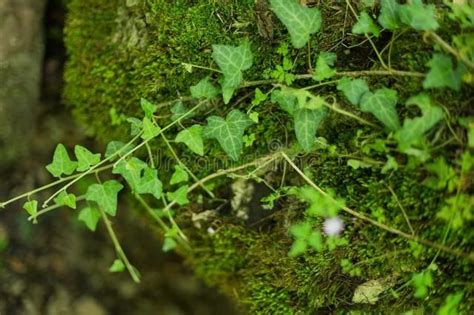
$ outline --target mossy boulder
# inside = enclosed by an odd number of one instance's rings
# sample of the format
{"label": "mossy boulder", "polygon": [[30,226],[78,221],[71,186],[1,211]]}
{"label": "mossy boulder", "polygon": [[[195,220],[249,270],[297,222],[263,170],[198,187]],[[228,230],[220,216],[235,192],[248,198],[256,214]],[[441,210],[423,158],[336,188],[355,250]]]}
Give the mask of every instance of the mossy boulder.
{"label": "mossy boulder", "polygon": [[[465,284],[465,296],[473,298],[472,264],[418,245],[347,216],[347,245],[330,252],[318,253],[310,251],[297,258],[287,256],[293,240],[288,233],[290,225],[302,220],[306,205],[291,197],[278,200],[276,207],[263,216],[269,222],[264,229],[246,225],[227,213],[207,223],[216,233],[207,233],[205,228],[197,229],[190,223],[190,211],[178,211],[178,221],[190,239],[193,251],[184,253],[188,263],[198,275],[233,298],[252,314],[259,314],[398,313],[406,311],[434,313],[448,294],[460,289],[459,283]],[[215,68],[211,55],[213,44],[238,44],[244,40],[250,41],[254,55],[254,68],[244,75],[247,80],[259,80],[281,63],[282,57],[276,51],[281,41],[289,43],[286,33],[275,20],[274,39],[263,38],[259,33],[254,1],[202,0],[189,1],[141,0],[70,0],[66,34],[69,59],[66,68],[65,100],[77,117],[98,139],[107,140],[126,137],[130,129],[124,117],[141,115],[139,100],[143,97],[159,104],[189,94],[189,87],[210,74],[209,70],[194,68],[190,73],[183,63]],[[406,228],[406,220],[400,205],[409,210],[409,218],[420,237],[442,241],[445,231],[445,222],[433,219],[446,195],[421,184],[427,177],[426,170],[408,166],[390,175],[382,174],[380,169],[349,167],[345,158],[362,151],[364,144],[374,140],[373,129],[356,124],[349,118],[331,113],[319,133],[330,144],[302,157],[307,164],[306,173],[324,188],[331,188],[352,207],[378,221]],[[338,31],[349,32],[350,24],[343,8],[333,1],[320,6],[324,16],[323,32],[313,37],[307,49],[288,51],[296,72],[310,68],[320,49],[336,51],[340,57],[336,65],[345,70],[368,70],[377,62],[371,45],[344,38],[343,46]],[[257,141],[244,153],[254,153],[254,157],[292,142],[287,132],[294,127],[287,115],[269,101],[259,105],[266,121],[251,128]],[[398,38],[391,61],[393,68],[423,72],[432,52],[415,32],[407,32]],[[412,273],[429,266],[433,260],[438,261],[436,273],[436,287],[428,303],[414,297],[410,282]],[[360,285],[374,280],[391,284],[376,304],[353,304],[352,295]],[[376,88],[384,84],[398,88],[403,99],[420,92],[421,78],[384,77],[367,79]],[[470,109],[463,100],[473,92],[464,88],[460,93],[434,96],[447,107],[464,113]],[[279,184],[302,186],[304,182],[281,167],[274,179]],[[252,90],[239,92],[232,107],[247,108]],[[221,157],[219,148],[210,148],[206,152],[214,166],[227,161]],[[455,159],[456,150],[443,146],[437,154]],[[385,160],[386,155],[376,149],[369,149],[369,158]],[[385,34],[375,44],[382,50],[391,40]],[[333,88],[322,87],[319,92],[336,97],[338,92]],[[156,114],[169,122],[170,111],[164,107]],[[188,166],[200,175],[207,175],[197,162]],[[229,108],[219,104],[212,109],[224,116]],[[406,163],[406,157],[394,152],[400,163]],[[205,114],[192,118],[199,122],[205,122]],[[466,303],[466,312],[472,311],[474,304]],[[226,197],[225,188],[218,191],[219,197]],[[201,205],[195,204],[189,207],[201,207],[198,212],[206,209]],[[205,206],[215,205],[211,199]]]}

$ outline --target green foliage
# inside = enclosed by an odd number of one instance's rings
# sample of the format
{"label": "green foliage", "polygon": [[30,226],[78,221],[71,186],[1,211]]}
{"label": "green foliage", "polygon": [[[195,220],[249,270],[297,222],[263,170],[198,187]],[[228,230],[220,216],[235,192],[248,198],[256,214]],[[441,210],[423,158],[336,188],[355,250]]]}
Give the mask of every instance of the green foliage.
{"label": "green foliage", "polygon": [[243,78],[243,71],[247,70],[253,65],[253,56],[248,43],[246,42],[239,46],[217,45],[213,45],[213,52],[212,56],[222,71],[224,76],[221,82],[223,98],[225,104],[228,104],[234,92],[239,86]]}
{"label": "green foliage", "polygon": [[77,162],[71,160],[63,144],[58,144],[55,150],[52,163],[48,164],[45,168],[55,177],[61,177],[61,175],[70,175],[76,170],[77,166]]}
{"label": "green foliage", "polygon": [[189,178],[189,176],[185,169],[182,167],[178,165],[174,166],[175,170],[171,178],[170,183],[171,185],[183,182],[187,182]]}
{"label": "green foliage", "polygon": [[143,132],[141,136],[142,140],[150,140],[160,134],[161,130],[161,128],[155,123],[151,120],[149,118],[145,117],[143,120]]}
{"label": "green foliage", "polygon": [[400,124],[397,112],[395,107],[398,100],[397,93],[395,90],[384,88],[376,90],[375,92],[368,92],[364,94],[361,100],[360,107],[362,111],[370,113],[374,115],[377,119],[383,123],[385,127],[392,131],[396,131],[400,128]]}
{"label": "green foliage", "polygon": [[125,266],[121,259],[116,259],[109,268],[109,272],[115,273],[120,272],[126,271],[125,270]]}
{"label": "green foliage", "polygon": [[114,166],[112,173],[115,174],[120,174],[127,182],[130,186],[133,191],[138,191],[138,188],[141,182],[142,175],[142,171],[147,167],[147,164],[141,160],[135,157],[131,157],[130,159],[120,161],[119,163]]}
{"label": "green foliage", "polygon": [[182,206],[187,204],[189,203],[189,199],[187,197],[188,189],[188,185],[184,185],[177,189],[176,191],[172,192],[167,192],[167,197],[168,201],[173,202],[173,201]]}
{"label": "green foliage", "polygon": [[415,289],[415,294],[414,292],[415,297],[420,298],[424,298],[428,295],[429,291],[430,290],[428,289],[433,287],[433,279],[432,272],[429,270],[425,270],[419,273],[415,273],[412,275],[411,282],[412,285]]}
{"label": "green foliage", "polygon": [[280,20],[287,28],[291,37],[292,44],[296,48],[302,48],[309,40],[311,35],[319,31],[320,29],[322,20],[320,11],[316,8],[307,8],[298,3],[296,0],[270,0],[271,8]]}
{"label": "green foliage", "polygon": [[295,111],[293,118],[294,118],[295,130],[298,141],[302,147],[306,152],[310,152],[314,146],[316,137],[315,136],[317,130],[320,124],[323,120],[327,114],[327,110],[324,106],[319,109],[314,109],[300,108]]}
{"label": "green foliage", "polygon": [[328,79],[332,77],[336,74],[336,70],[331,67],[333,67],[336,60],[336,54],[328,52],[321,52],[318,57],[317,59],[315,72],[313,76],[313,79],[317,81],[322,81]]}
{"label": "green foliage", "polygon": [[147,166],[144,170],[143,175],[140,179],[137,188],[137,193],[142,194],[149,194],[153,195],[156,199],[160,199],[162,194],[162,183],[158,177],[158,171]]}
{"label": "green foliage", "polygon": [[117,196],[119,192],[123,189],[123,185],[118,182],[114,180],[109,180],[102,184],[94,184],[88,187],[86,195],[86,200],[96,202],[98,206],[111,216],[115,216],[117,209]]}
{"label": "green foliage", "polygon": [[225,120],[221,117],[215,116],[208,117],[207,120],[208,124],[203,131],[203,136],[206,138],[213,138],[217,140],[223,149],[229,156],[232,160],[237,161],[242,151],[243,143],[243,136],[245,129],[253,124],[249,117],[238,110],[232,110],[227,116]]}
{"label": "green foliage", "polygon": [[94,154],[87,149],[79,145],[76,145],[74,149],[78,164],[77,167],[77,171],[82,172],[87,170],[92,166],[100,162],[101,157],[101,153]]}
{"label": "green foliage", "polygon": [[402,25],[399,14],[400,10],[400,5],[397,1],[393,0],[381,0],[381,4],[380,14],[378,18],[379,23],[385,28],[393,31],[401,27]]}
{"label": "green foliage", "polygon": [[443,112],[441,108],[433,105],[430,97],[426,94],[420,94],[415,96],[414,96],[407,100],[406,105],[415,105],[421,108],[422,116],[414,118],[406,118],[401,129],[394,135],[397,140],[400,151],[405,153],[419,156],[421,153],[413,147],[423,142],[424,140],[424,134],[440,121],[443,117]]}
{"label": "green foliage", "polygon": [[314,230],[310,222],[304,222],[302,223],[293,225],[290,229],[290,233],[294,236],[295,240],[290,250],[289,255],[292,257],[298,256],[304,253],[310,247],[317,251],[321,251],[323,247],[322,241],[322,237],[320,232]]}
{"label": "green foliage", "polygon": [[439,25],[436,19],[436,8],[434,4],[427,5],[423,4],[422,0],[413,0],[406,4],[399,6],[399,12],[400,18],[402,22],[408,25],[412,28],[419,31],[423,31],[436,30],[439,26]]}
{"label": "green foliage", "polygon": [[456,91],[460,91],[462,76],[465,70],[461,64],[455,69],[453,69],[453,64],[451,58],[446,55],[437,53],[433,55],[433,58],[426,64],[431,68],[426,77],[423,83],[423,87],[426,89],[433,88],[441,88],[448,87]]}
{"label": "green foliage", "polygon": [[453,294],[449,294],[446,298],[445,302],[444,303],[439,309],[437,313],[439,315],[455,315],[459,314],[458,309],[458,307],[464,296],[464,292],[461,291]]}
{"label": "green foliage", "polygon": [[193,152],[201,156],[205,155],[204,154],[204,145],[202,137],[203,127],[200,125],[194,125],[190,127],[179,132],[175,140],[177,142],[186,144],[189,149]]}
{"label": "green foliage", "polygon": [[352,33],[357,34],[372,34],[377,37],[380,35],[380,31],[378,27],[376,25],[373,20],[368,14],[367,12],[363,11],[361,13],[357,22],[353,27],[352,29]]}
{"label": "green foliage", "polygon": [[34,217],[37,214],[38,202],[37,200],[32,200],[25,202],[23,206],[23,209],[26,210],[29,215]]}
{"label": "green foliage", "polygon": [[145,115],[145,117],[151,120],[153,117],[153,115],[157,109],[157,106],[153,104],[149,101],[143,98],[141,98],[140,103],[140,105]]}
{"label": "green foliage", "polygon": [[73,193],[69,194],[65,191],[61,191],[61,192],[54,200],[56,204],[56,205],[63,206],[63,205],[73,209],[76,209],[76,197]]}
{"label": "green foliage", "polygon": [[96,207],[92,206],[88,206],[80,210],[78,217],[78,220],[84,222],[84,223],[90,230],[94,232],[96,230],[97,224],[101,216],[100,212]]}
{"label": "green foliage", "polygon": [[[220,93],[219,89],[216,87],[210,82],[208,77],[207,77],[203,79],[198,83],[190,88],[191,96],[197,99],[203,98],[206,99],[210,99],[215,97],[219,95]],[[232,69],[234,70],[229,69],[229,71],[239,71],[235,69]]]}
{"label": "green foliage", "polygon": [[370,91],[368,86],[365,80],[361,79],[352,79],[347,77],[343,77],[339,82],[337,86],[338,90],[343,92],[344,96],[348,99],[351,104],[355,105],[359,105],[361,99],[364,94]]}

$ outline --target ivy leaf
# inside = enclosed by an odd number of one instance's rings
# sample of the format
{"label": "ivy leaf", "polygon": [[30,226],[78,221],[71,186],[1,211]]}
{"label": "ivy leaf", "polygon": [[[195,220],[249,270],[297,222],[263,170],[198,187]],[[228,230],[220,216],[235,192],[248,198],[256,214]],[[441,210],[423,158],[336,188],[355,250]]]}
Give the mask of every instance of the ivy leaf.
{"label": "ivy leaf", "polygon": [[[120,141],[113,141],[109,142],[106,149],[105,156],[107,158],[109,158],[118,152],[123,148],[125,147],[125,143],[124,143]],[[110,161],[113,161],[117,159],[117,157],[113,157],[115,158],[111,158]],[[128,149],[126,150],[124,150],[121,152],[125,154]]]}
{"label": "ivy leaf", "polygon": [[109,272],[114,273],[123,272],[125,270],[125,266],[121,259],[116,259],[109,268]]}
{"label": "ivy leaf", "polygon": [[141,181],[141,176],[142,172],[147,166],[147,164],[141,160],[135,157],[131,157],[130,159],[120,161],[113,169],[112,174],[120,174],[129,184],[133,191],[138,191],[138,188]]}
{"label": "ivy leaf", "polygon": [[161,128],[154,123],[149,119],[146,116],[143,120],[143,133],[140,137],[144,140],[148,140],[152,139],[161,133]]}
{"label": "ivy leaf", "polygon": [[423,83],[423,87],[426,89],[431,88],[439,88],[448,87],[456,91],[460,91],[462,80],[462,75],[464,74],[465,68],[460,64],[454,71],[452,60],[449,56],[443,55],[445,54],[436,53],[431,60],[427,64],[431,69],[428,73]]}
{"label": "ivy leaf", "polygon": [[362,11],[357,22],[353,27],[352,29],[352,33],[357,34],[372,34],[376,37],[380,36],[380,31],[376,24],[374,23],[373,19],[369,16],[367,12],[363,11]]}
{"label": "ivy leaf", "polygon": [[194,113],[188,113],[189,111],[180,100],[176,104],[175,103],[171,109],[172,117],[171,115],[171,119],[174,121],[176,121],[179,119],[184,120],[182,119],[187,119],[193,117]]}
{"label": "ivy leaf", "polygon": [[239,87],[243,77],[242,72],[249,69],[253,63],[253,57],[248,42],[238,46],[220,45],[213,45],[213,52],[212,56],[225,76],[221,82],[224,101],[225,104],[228,104],[235,90]]}
{"label": "ivy leaf", "polygon": [[140,103],[140,105],[145,114],[145,117],[152,119],[153,115],[156,111],[157,110],[157,106],[153,104],[144,98],[141,98]]}
{"label": "ivy leaf", "polygon": [[402,26],[399,15],[400,5],[396,0],[381,0],[381,13],[378,18],[379,23],[385,28],[392,31],[397,29]]}
{"label": "ivy leaf", "polygon": [[164,252],[168,252],[172,250],[177,247],[178,244],[177,243],[172,237],[165,237],[162,247],[162,251]]}
{"label": "ivy leaf", "polygon": [[88,187],[86,194],[86,200],[91,201],[97,202],[98,206],[102,208],[105,212],[112,216],[115,216],[117,208],[117,196],[119,192],[123,189],[123,185],[118,182],[114,180],[110,180],[102,184],[94,184]]}
{"label": "ivy leaf", "polygon": [[52,163],[46,166],[46,169],[55,177],[60,177],[64,174],[67,175],[71,175],[75,171],[77,166],[77,162],[71,161],[67,152],[63,144],[58,144],[55,150]]}
{"label": "ivy leaf", "polygon": [[162,183],[159,179],[157,170],[149,167],[146,167],[144,171],[143,177],[140,178],[140,182],[138,183],[137,192],[140,194],[151,194],[157,199],[161,198],[162,192]]}
{"label": "ivy leaf", "polygon": [[171,185],[176,184],[182,182],[187,182],[189,178],[189,176],[185,169],[178,165],[175,165],[175,171],[172,176],[170,182]]}
{"label": "ivy leaf", "polygon": [[411,2],[400,6],[399,11],[401,21],[406,24],[410,26],[414,29],[419,31],[423,31],[436,30],[439,26],[439,25],[436,19],[436,9],[433,4],[425,5],[423,4],[422,0],[412,0]]}
{"label": "ivy leaf", "polygon": [[33,217],[37,214],[38,201],[36,200],[30,200],[32,201],[25,202],[23,206],[23,209],[26,210],[29,215]]}
{"label": "ivy leaf", "polygon": [[295,0],[270,0],[271,9],[285,26],[287,28],[290,35],[292,44],[296,48],[301,48],[310,40],[310,35],[319,31],[321,26],[322,18],[319,9],[315,8],[308,8],[300,4]]}
{"label": "ivy leaf", "polygon": [[69,194],[65,191],[61,191],[61,192],[54,200],[57,205],[62,206],[64,205],[73,209],[76,209],[76,197],[73,193]]}
{"label": "ivy leaf", "polygon": [[291,115],[293,115],[298,106],[297,99],[295,95],[290,95],[292,94],[285,93],[281,90],[273,90],[271,98],[272,102],[278,103],[280,107]]}
{"label": "ivy leaf", "polygon": [[76,145],[74,151],[75,151],[75,155],[78,161],[78,165],[77,170],[78,171],[82,172],[87,170],[92,166],[100,162],[101,157],[101,153],[94,154],[86,148],[79,145]]}
{"label": "ivy leaf", "polygon": [[177,142],[186,144],[190,150],[199,155],[202,156],[204,155],[204,146],[202,137],[202,133],[203,127],[196,124],[187,129],[183,130],[179,132],[175,140]]}
{"label": "ivy leaf", "polygon": [[137,118],[133,117],[129,117],[128,119],[127,117],[127,122],[131,123],[130,124],[130,132],[131,136],[135,136],[139,134],[141,131],[143,127],[143,125],[142,121]]}
{"label": "ivy leaf", "polygon": [[174,200],[177,204],[181,205],[185,205],[189,203],[189,201],[187,197],[188,187],[189,189],[188,185],[183,185],[185,186],[182,186],[174,192],[167,192],[167,198],[169,202],[173,202]]}
{"label": "ivy leaf", "polygon": [[208,125],[203,129],[203,136],[207,138],[215,138],[220,144],[223,149],[229,156],[232,160],[237,161],[241,153],[243,146],[243,135],[246,128],[253,124],[249,117],[238,110],[232,110],[227,116],[225,120],[223,118],[216,116],[212,116],[207,118]]}
{"label": "ivy leaf", "polygon": [[423,138],[424,134],[443,118],[443,109],[433,105],[428,95],[423,93],[416,96],[414,96],[407,100],[406,105],[416,105],[422,110],[422,116],[411,119],[412,118],[406,118],[401,129],[395,135],[400,151],[407,153],[411,146],[420,142]]}
{"label": "ivy leaf", "polygon": [[369,92],[369,87],[365,80],[361,79],[351,79],[347,77],[343,77],[339,82],[337,86],[337,90],[342,91],[351,104],[356,105],[360,104],[360,100],[365,93]]}
{"label": "ivy leaf", "polygon": [[327,113],[327,107],[322,107],[319,109],[313,109],[301,108],[295,111],[294,118],[295,129],[296,135],[298,141],[302,147],[306,152],[310,152],[315,142],[316,136],[316,132],[321,122],[325,117]]}
{"label": "ivy leaf", "polygon": [[396,91],[391,89],[385,88],[376,90],[373,94],[372,92],[368,92],[362,97],[361,102],[361,110],[365,112],[371,113],[389,129],[392,131],[396,131],[400,128],[400,124],[397,112],[395,107],[398,99]]}
{"label": "ivy leaf", "polygon": [[336,54],[329,52],[321,52],[318,57],[316,64],[315,74],[313,75],[313,79],[317,81],[322,81],[329,78],[333,77],[336,73],[336,69],[330,68],[335,65],[334,64],[336,60]]}
{"label": "ivy leaf", "polygon": [[95,207],[90,207],[90,206],[85,208],[80,211],[78,216],[78,220],[84,222],[84,223],[90,230],[94,232],[96,230],[97,224],[101,216],[100,211]]}
{"label": "ivy leaf", "polygon": [[208,77],[207,77],[203,79],[198,83],[190,88],[191,95],[193,98],[200,99],[200,98],[209,99],[213,98],[220,94],[220,90],[216,87],[210,82]]}

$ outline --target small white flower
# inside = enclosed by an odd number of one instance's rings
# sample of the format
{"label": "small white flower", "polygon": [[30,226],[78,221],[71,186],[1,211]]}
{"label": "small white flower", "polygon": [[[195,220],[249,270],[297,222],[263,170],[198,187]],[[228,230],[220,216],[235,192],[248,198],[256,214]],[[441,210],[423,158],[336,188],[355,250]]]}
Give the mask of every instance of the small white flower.
{"label": "small white flower", "polygon": [[208,227],[207,232],[211,235],[215,234],[215,232],[216,232],[214,228],[210,227]]}
{"label": "small white flower", "polygon": [[336,217],[328,218],[325,219],[323,226],[324,233],[329,236],[337,236],[342,232],[344,228],[344,224],[342,220],[342,219],[337,216]]}

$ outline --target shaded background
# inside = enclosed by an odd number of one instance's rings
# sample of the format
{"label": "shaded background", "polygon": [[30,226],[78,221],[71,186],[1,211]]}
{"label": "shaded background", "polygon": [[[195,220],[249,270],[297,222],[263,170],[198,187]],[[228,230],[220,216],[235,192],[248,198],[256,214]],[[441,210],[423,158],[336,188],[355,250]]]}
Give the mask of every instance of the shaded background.
{"label": "shaded background", "polygon": [[[229,301],[194,277],[176,254],[162,254],[160,240],[153,238],[152,228],[128,207],[123,204],[115,227],[129,256],[142,274],[142,283],[136,286],[126,274],[108,274],[107,268],[116,257],[102,225],[95,234],[89,232],[75,220],[73,211],[62,209],[40,219],[40,223],[34,226],[26,220],[27,216],[18,202],[0,211],[0,314],[85,314],[89,315],[112,314],[236,314],[235,310]],[[62,32],[65,16],[65,6],[61,0],[0,0],[0,200],[4,200],[44,184],[51,180],[44,167],[50,161],[55,145],[61,141],[69,148],[79,143],[100,150],[101,146],[92,142],[74,122],[61,102],[62,80],[62,71],[66,55],[62,39]]]}

